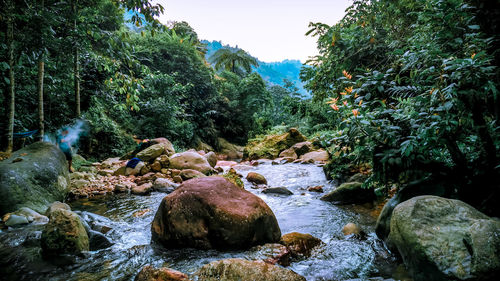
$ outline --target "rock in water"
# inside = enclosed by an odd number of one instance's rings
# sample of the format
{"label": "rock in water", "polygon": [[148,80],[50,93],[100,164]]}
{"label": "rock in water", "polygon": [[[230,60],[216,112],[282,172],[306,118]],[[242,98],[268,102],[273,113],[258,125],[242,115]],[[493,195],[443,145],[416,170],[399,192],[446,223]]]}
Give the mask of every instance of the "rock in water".
{"label": "rock in water", "polygon": [[248,248],[254,245],[276,242],[280,239],[281,232],[276,219],[272,211],[263,200],[251,193],[241,189],[222,177],[206,177],[189,180],[185,182],[177,189],[163,199],[157,211],[151,227],[152,239],[168,248],[177,248],[190,247],[206,249],[229,249]]}
{"label": "rock in water", "polygon": [[269,194],[274,194],[289,195],[293,195],[293,192],[284,187],[273,187],[269,188],[265,188],[262,192],[262,193]]}
{"label": "rock in water", "polygon": [[297,129],[291,128],[288,132],[281,135],[274,135],[268,136],[263,140],[259,142],[255,141],[251,142],[245,147],[244,152],[244,158],[248,158],[249,160],[253,160],[263,158],[273,159],[277,158],[282,151],[289,148],[297,143],[306,141],[306,139]]}
{"label": "rock in water", "polygon": [[55,201],[62,201],[70,190],[69,181],[68,165],[64,155],[58,147],[46,142],[37,142],[13,153],[11,159],[21,158],[23,161],[12,163],[12,160],[8,159],[0,162],[0,199],[0,214],[12,212],[23,207],[27,207],[40,213],[44,212],[49,204]]}
{"label": "rock in water", "polygon": [[89,238],[82,222],[78,215],[71,211],[63,209],[56,209],[49,214],[49,222],[45,227],[42,233],[41,242],[42,250],[45,256],[56,256],[68,254],[78,255],[84,251],[89,251]]}
{"label": "rock in water", "polygon": [[362,189],[362,183],[356,182],[347,182],[349,183],[344,183],[329,193],[320,198],[322,200],[332,202],[336,204],[358,204],[370,202],[374,200],[376,196],[373,189]]}
{"label": "rock in water", "polygon": [[167,268],[163,267],[158,269],[152,267],[148,265],[149,266],[144,266],[135,278],[134,281],[188,281],[190,280],[187,275],[181,272]]}
{"label": "rock in water", "polygon": [[310,234],[306,234],[295,232],[294,232],[283,235],[280,241],[280,243],[287,247],[290,251],[293,257],[309,257],[313,248],[324,243],[319,239],[315,237]]}
{"label": "rock in water", "polygon": [[181,170],[186,169],[190,169],[198,171],[206,175],[212,172],[213,168],[209,163],[206,158],[195,152],[187,151],[188,152],[179,153],[172,155],[169,160],[171,164],[169,164],[171,169],[177,169]]}
{"label": "rock in water", "polygon": [[257,184],[262,184],[267,185],[267,179],[262,175],[258,173],[254,172],[249,172],[247,175],[246,179],[250,182],[259,185]]}
{"label": "rock in water", "polygon": [[403,258],[405,264],[412,274],[414,280],[500,280],[500,221],[488,217],[464,202],[435,196],[418,196],[397,205],[393,212],[390,225],[390,232],[387,243],[396,247]]}
{"label": "rock in water", "polygon": [[305,281],[306,279],[291,270],[287,269],[261,261],[252,261],[232,258],[234,259],[226,259],[212,262],[203,266],[196,274],[200,281],[232,281],[236,280],[241,281]]}

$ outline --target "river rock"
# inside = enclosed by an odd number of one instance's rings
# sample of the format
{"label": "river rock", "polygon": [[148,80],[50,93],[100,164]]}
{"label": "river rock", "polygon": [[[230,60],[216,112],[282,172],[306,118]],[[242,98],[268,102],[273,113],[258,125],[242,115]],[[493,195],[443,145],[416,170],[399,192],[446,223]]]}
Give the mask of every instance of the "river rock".
{"label": "river rock", "polygon": [[310,234],[306,234],[295,232],[284,234],[281,238],[280,243],[287,247],[290,251],[293,257],[309,257],[313,248],[324,243],[319,239],[315,237]]}
{"label": "river rock", "polygon": [[274,194],[289,195],[293,195],[293,192],[284,187],[272,187],[268,188],[265,188],[262,192],[262,193],[269,194]]}
{"label": "river rock", "polygon": [[178,186],[179,185],[165,178],[157,178],[154,182],[153,187],[152,185],[153,190],[161,192],[170,193],[174,191]]}
{"label": "river rock", "polygon": [[290,161],[292,162],[298,158],[298,156],[294,149],[292,147],[282,151],[279,155],[280,158],[283,158],[294,159]]}
{"label": "river rock", "polygon": [[177,248],[190,247],[206,249],[229,249],[248,248],[254,245],[278,241],[281,233],[276,219],[272,211],[262,199],[247,191],[239,188],[224,178],[215,176],[193,179],[185,182],[175,191],[163,199],[157,211],[151,227],[152,239],[168,248]]}
{"label": "river rock", "polygon": [[321,149],[315,151],[309,152],[301,156],[300,157],[299,159],[303,162],[312,163],[316,162],[320,162],[324,163],[324,162],[328,161],[329,157],[328,151]]}
{"label": "river rock", "polygon": [[231,258],[212,262],[203,266],[196,274],[199,281],[232,281],[236,280],[243,281],[281,281],[285,280],[290,281],[305,281],[306,279],[293,271],[279,266],[270,264],[263,261],[251,261],[240,259]]}
{"label": "river rock", "polygon": [[165,148],[163,144],[160,143],[152,145],[136,154],[136,157],[140,159],[145,162],[149,162],[152,161],[161,155],[165,153]]}
{"label": "river rock", "polygon": [[94,251],[111,247],[113,244],[103,233],[93,230],[89,230],[87,234],[88,234],[89,238],[89,250]]}
{"label": "river rock", "polygon": [[169,160],[171,169],[177,169],[181,170],[186,169],[190,169],[198,171],[206,175],[212,172],[213,168],[209,163],[206,158],[202,156],[195,152],[186,151],[188,152],[179,153],[172,155]]}
{"label": "river rock", "polygon": [[281,151],[289,148],[295,144],[301,142],[306,141],[306,139],[297,129],[291,128],[288,132],[281,135],[275,135],[267,136],[264,140],[260,141],[253,141],[248,144],[244,149],[244,158],[252,160],[263,158],[274,159],[278,157]]}
{"label": "river rock", "polygon": [[183,180],[183,181],[195,178],[206,177],[206,175],[196,170],[190,169],[186,169],[181,171],[180,175]]}
{"label": "river rock", "polygon": [[47,216],[50,216],[51,213],[56,210],[60,210],[59,209],[71,211],[71,209],[69,205],[68,204],[57,201],[50,204],[50,205],[45,212],[46,217]]}
{"label": "river rock", "polygon": [[313,145],[311,142],[307,141],[303,142],[302,142],[294,144],[291,148],[293,149],[297,156],[300,156],[309,152],[313,150]]}
{"label": "river rock", "polygon": [[[38,212],[44,212],[48,205],[52,202],[64,199],[70,190],[69,182],[68,164],[64,155],[58,147],[46,142],[37,142],[13,153],[11,158],[0,162],[0,204],[0,214],[12,212],[22,207],[27,207]],[[14,162],[9,159],[21,158],[24,161]]]}
{"label": "river rock", "polygon": [[247,175],[246,179],[250,182],[257,185],[262,184],[267,185],[267,179],[262,175],[258,173],[254,172],[249,172]]}
{"label": "river rock", "polygon": [[5,225],[8,226],[15,226],[29,224],[29,223],[28,219],[24,216],[13,214],[9,214],[6,220],[5,221]]}
{"label": "river rock", "polygon": [[349,182],[364,182],[368,177],[369,176],[361,173],[357,173],[353,175],[346,181]]}
{"label": "river rock", "polygon": [[323,186],[321,185],[317,186],[311,186],[307,188],[307,191],[322,193],[323,191]]}
{"label": "river rock", "polygon": [[89,250],[89,238],[82,222],[78,215],[71,211],[63,209],[56,209],[50,213],[49,222],[45,227],[42,233],[41,240],[42,252],[47,256],[70,254],[74,254],[76,255]]}
{"label": "river rock", "polygon": [[133,186],[131,189],[131,193],[137,195],[147,195],[151,193],[153,184],[149,182],[136,186]]}
{"label": "river rock", "polygon": [[129,186],[128,186],[124,184],[116,184],[114,187],[113,191],[116,193],[128,193],[129,189],[130,190]]}
{"label": "river rock", "polygon": [[7,214],[11,216],[11,218],[10,219],[6,221],[6,225],[8,226],[12,225],[13,221],[12,220],[12,215],[20,216],[26,218],[26,219],[29,223],[40,224],[44,224],[48,222],[49,220],[47,216],[42,215],[35,211],[29,208],[25,207],[23,207],[11,214]]}
{"label": "river rock", "polygon": [[220,154],[224,155],[226,156],[226,160],[231,160],[242,159],[243,157],[243,147],[233,144],[222,138],[218,138],[218,140],[220,147]]}
{"label": "river rock", "polygon": [[151,165],[151,170],[155,172],[160,172],[162,168],[162,167],[161,163],[157,160],[155,160]]}
{"label": "river rock", "polygon": [[274,243],[269,243],[253,247],[250,251],[255,254],[251,254],[251,259],[261,259],[267,263],[274,264],[278,264],[284,266],[290,266],[291,254],[288,248],[282,244]]}
{"label": "river rock", "polygon": [[217,163],[217,158],[216,154],[212,151],[204,155],[204,156],[212,167],[215,167]]}
{"label": "river rock", "polygon": [[329,193],[320,198],[322,200],[332,202],[335,204],[360,204],[370,202],[372,202],[376,197],[373,189],[366,189],[362,188],[362,183],[356,182],[351,182],[347,183],[344,183]]}
{"label": "river rock", "polygon": [[416,281],[421,280],[499,280],[500,274],[500,220],[490,218],[464,202],[435,196],[417,196],[396,206],[391,219],[388,243],[396,247],[401,255],[406,266]]}
{"label": "river rock", "polygon": [[134,281],[188,281],[190,280],[187,275],[181,272],[168,268],[163,267],[158,269],[148,265],[144,266],[135,278]]}

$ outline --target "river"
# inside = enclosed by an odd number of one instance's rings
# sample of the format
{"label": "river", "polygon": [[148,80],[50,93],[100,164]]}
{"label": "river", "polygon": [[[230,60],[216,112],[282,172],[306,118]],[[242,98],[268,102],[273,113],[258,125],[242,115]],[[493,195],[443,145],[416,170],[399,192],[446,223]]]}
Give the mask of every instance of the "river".
{"label": "river", "polygon": [[[124,194],[75,201],[70,203],[72,209],[112,228],[106,235],[114,244],[111,248],[90,252],[70,266],[56,266],[44,261],[40,256],[39,240],[43,226],[30,226],[0,231],[0,264],[4,268],[0,271],[7,280],[132,280],[140,269],[145,265],[150,264],[157,267],[166,266],[185,273],[191,276],[203,265],[214,260],[237,257],[251,259],[263,258],[262,253],[256,250],[222,252],[190,249],[168,250],[151,246],[150,224],[159,205],[165,194],[153,192],[150,196],[139,196]],[[246,189],[260,197],[270,206],[277,218],[282,234],[293,232],[309,233],[326,243],[322,246],[318,247],[309,259],[293,262],[288,268],[303,276],[308,280],[345,280],[357,278],[366,279],[370,277],[390,278],[397,264],[394,256],[390,254],[374,233],[375,219],[370,215],[357,212],[347,207],[339,207],[319,199],[324,194],[305,190],[310,186],[322,185],[325,193],[331,191],[335,186],[327,181],[321,167],[309,164],[294,164],[272,165],[270,161],[266,161],[255,167],[239,165],[235,169],[244,176],[252,170],[265,176],[270,187],[286,187],[295,194],[289,196],[273,194],[263,194],[261,190],[250,188],[251,184],[244,179]],[[366,239],[361,240],[341,234],[343,226],[350,222],[355,223],[367,233]],[[141,216],[133,215],[142,209],[146,213]]]}

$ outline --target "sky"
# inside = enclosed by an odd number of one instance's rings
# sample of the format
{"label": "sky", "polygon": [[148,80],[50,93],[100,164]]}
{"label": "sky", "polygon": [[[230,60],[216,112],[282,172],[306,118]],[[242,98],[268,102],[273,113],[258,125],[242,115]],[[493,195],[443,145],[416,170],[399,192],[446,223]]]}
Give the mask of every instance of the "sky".
{"label": "sky", "polygon": [[232,0],[158,0],[154,2],[162,5],[165,9],[164,14],[159,17],[160,22],[166,24],[170,21],[186,21],[194,28],[200,39],[221,41],[225,44],[242,48],[261,61],[268,62],[281,61],[285,59],[297,59],[304,62],[310,57],[317,54],[316,45],[316,38],[306,37],[305,33],[309,30],[308,26],[309,22],[320,22],[332,25],[336,23],[343,17],[345,10],[352,1],[348,0],[251,0],[244,1]]}

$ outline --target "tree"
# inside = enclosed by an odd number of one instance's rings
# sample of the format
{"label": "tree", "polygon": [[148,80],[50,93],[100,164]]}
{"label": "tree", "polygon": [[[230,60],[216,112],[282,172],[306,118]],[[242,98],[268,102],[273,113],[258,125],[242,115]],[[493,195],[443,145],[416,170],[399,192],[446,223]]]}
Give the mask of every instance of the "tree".
{"label": "tree", "polygon": [[213,63],[215,63],[215,69],[217,70],[224,69],[240,75],[251,72],[251,67],[253,66],[257,67],[259,65],[257,59],[249,55],[245,50],[239,49],[233,50],[229,48],[223,48],[218,50],[211,56],[209,60]]}
{"label": "tree", "polygon": [[14,18],[15,2],[12,0],[8,0],[6,4],[7,4],[7,41],[8,54],[9,76],[9,89],[8,91],[10,100],[9,105],[8,128],[8,143],[6,152],[11,153],[13,149],[14,124],[15,108],[15,84],[14,61]]}

